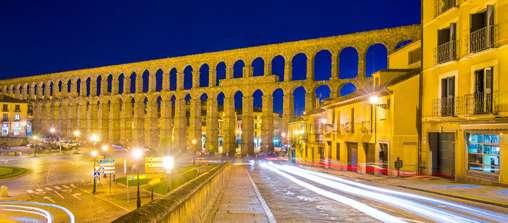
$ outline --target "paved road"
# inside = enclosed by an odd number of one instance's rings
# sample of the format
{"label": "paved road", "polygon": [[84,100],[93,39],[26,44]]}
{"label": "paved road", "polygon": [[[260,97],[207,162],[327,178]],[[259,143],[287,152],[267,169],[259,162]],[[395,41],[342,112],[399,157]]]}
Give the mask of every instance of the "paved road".
{"label": "paved road", "polygon": [[313,171],[305,170],[297,167],[277,164],[262,163],[251,170],[254,179],[261,193],[279,222],[508,222],[508,210],[503,208],[487,207],[480,205],[469,204],[417,193],[412,191],[408,192],[400,189],[382,187],[378,185],[374,186],[358,181],[338,177]]}

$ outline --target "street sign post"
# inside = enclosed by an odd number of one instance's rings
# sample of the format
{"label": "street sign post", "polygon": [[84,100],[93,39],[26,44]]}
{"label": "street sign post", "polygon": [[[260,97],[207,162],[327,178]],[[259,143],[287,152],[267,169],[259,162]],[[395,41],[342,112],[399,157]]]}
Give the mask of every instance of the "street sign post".
{"label": "street sign post", "polygon": [[99,160],[99,169],[102,169],[101,174],[105,174],[105,175],[109,174],[109,191],[111,194],[112,180],[112,175],[115,174],[115,160],[110,158],[106,158],[108,159],[103,159]]}

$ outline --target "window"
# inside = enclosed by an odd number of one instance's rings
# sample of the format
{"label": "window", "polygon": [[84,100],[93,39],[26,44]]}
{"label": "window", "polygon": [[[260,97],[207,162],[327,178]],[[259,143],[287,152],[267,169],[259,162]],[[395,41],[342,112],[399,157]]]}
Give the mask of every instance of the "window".
{"label": "window", "polygon": [[486,10],[482,12],[477,13],[470,16],[470,52],[473,53],[481,51],[490,48],[494,47],[495,39],[494,40],[495,35],[494,12],[494,5],[488,5]]}
{"label": "window", "polygon": [[8,104],[3,104],[3,108],[2,111],[4,112],[8,112]]}
{"label": "window", "polygon": [[455,107],[455,76],[450,76],[452,77],[448,77],[441,79],[441,116],[452,116],[454,115]]}
{"label": "window", "polygon": [[336,160],[339,161],[340,159],[340,143],[336,143],[336,152],[335,150],[336,154]]}
{"label": "window", "polygon": [[2,136],[8,136],[9,132],[9,128],[8,123],[2,123]]}
{"label": "window", "polygon": [[471,171],[476,171],[484,173],[495,174],[499,174],[500,154],[500,138],[499,134],[467,133],[468,155],[468,169]]}
{"label": "window", "polygon": [[7,113],[3,113],[2,120],[4,122],[8,122],[8,114]]}
{"label": "window", "polygon": [[475,91],[472,98],[473,99],[474,109],[475,114],[487,113],[491,113],[493,108],[492,104],[493,94],[493,67],[482,69],[474,71],[475,85]]}
{"label": "window", "polygon": [[437,45],[437,52],[436,50],[437,58],[437,63],[444,63],[456,59],[456,23],[452,23],[449,27],[442,29],[438,30]]}
{"label": "window", "polygon": [[408,65],[421,61],[421,52],[422,54],[421,48],[418,48],[413,50],[408,53]]}
{"label": "window", "polygon": [[437,16],[445,12],[451,8],[456,6],[456,0],[435,0],[435,16]]}
{"label": "window", "polygon": [[15,105],[15,112],[20,112],[20,105]]}
{"label": "window", "polygon": [[18,113],[16,113],[14,117],[15,122],[16,121],[19,121],[20,119],[20,114]]}

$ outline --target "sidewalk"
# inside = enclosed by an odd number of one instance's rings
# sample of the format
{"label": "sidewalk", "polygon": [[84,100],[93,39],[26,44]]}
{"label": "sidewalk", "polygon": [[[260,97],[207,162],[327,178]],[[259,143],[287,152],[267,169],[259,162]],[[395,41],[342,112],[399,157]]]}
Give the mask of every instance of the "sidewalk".
{"label": "sidewalk", "polygon": [[231,175],[223,194],[218,204],[218,209],[215,215],[214,222],[240,222],[244,223],[255,222],[274,222],[273,216],[260,195],[248,172],[247,168],[244,166],[237,166],[233,165],[231,168]]}
{"label": "sidewalk", "polygon": [[508,187],[482,185],[463,183],[458,183],[451,180],[438,177],[430,176],[397,177],[389,176],[379,176],[363,174],[353,172],[313,167],[301,166],[305,168],[328,173],[352,179],[359,179],[379,184],[383,184],[391,186],[420,191],[456,198],[503,207],[508,208]]}

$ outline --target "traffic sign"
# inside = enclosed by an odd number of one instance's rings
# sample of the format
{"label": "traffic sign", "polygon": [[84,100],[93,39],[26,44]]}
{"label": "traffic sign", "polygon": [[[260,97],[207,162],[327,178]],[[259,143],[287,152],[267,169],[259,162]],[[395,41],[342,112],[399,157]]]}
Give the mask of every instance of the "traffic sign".
{"label": "traffic sign", "polygon": [[103,170],[102,174],[115,174],[115,161],[116,160],[108,158],[110,159],[103,159],[99,160],[99,165]]}

